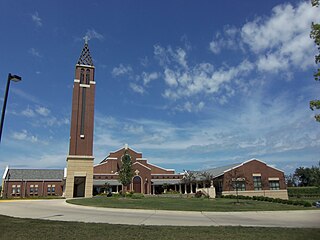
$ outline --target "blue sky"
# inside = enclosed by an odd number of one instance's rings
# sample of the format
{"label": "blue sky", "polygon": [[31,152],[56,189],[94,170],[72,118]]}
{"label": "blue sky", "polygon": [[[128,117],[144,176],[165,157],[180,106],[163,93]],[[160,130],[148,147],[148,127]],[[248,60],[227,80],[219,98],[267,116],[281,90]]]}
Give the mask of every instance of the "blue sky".
{"label": "blue sky", "polygon": [[320,9],[312,8],[309,1],[235,1],[24,1],[0,0],[0,67],[0,102],[2,106],[7,73],[22,75],[23,82],[11,84],[4,129],[0,150],[0,170],[7,166],[33,168],[65,168],[68,151],[72,89],[75,65],[81,52],[85,34],[90,38],[89,45],[96,69],[96,96],[94,146],[95,163],[99,162],[111,151],[119,149],[126,143],[134,149],[141,152],[152,163],[181,171],[185,169],[203,169],[258,158],[289,173],[297,167],[316,165],[320,159],[320,126],[313,118],[314,113],[308,108],[309,100],[319,98],[320,86],[313,80],[315,45],[309,37],[311,21],[320,22]]}

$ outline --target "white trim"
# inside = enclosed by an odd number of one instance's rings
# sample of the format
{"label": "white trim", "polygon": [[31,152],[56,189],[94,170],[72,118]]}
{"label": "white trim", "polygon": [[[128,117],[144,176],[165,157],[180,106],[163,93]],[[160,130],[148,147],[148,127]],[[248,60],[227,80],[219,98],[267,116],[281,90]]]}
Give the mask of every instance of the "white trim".
{"label": "white trim", "polygon": [[80,80],[78,79],[74,79],[75,84],[76,83],[80,83]]}
{"label": "white trim", "polygon": [[222,173],[219,175],[215,176],[215,178],[220,176],[234,169],[244,165],[245,164],[246,164],[252,161],[257,161],[264,164],[268,167],[272,168],[276,170],[284,173],[285,172],[281,170],[271,166],[260,160],[255,158],[253,158],[248,160],[244,162],[242,162],[242,163],[231,168],[226,170]]}
{"label": "white trim", "polygon": [[279,177],[269,177],[268,180],[271,181],[279,181]]}
{"label": "white trim", "polygon": [[[138,152],[128,146],[128,150],[129,149],[138,154],[142,154],[142,152]],[[123,149],[125,150],[125,147],[121,147],[121,148],[115,151],[109,153],[115,153]]]}
{"label": "white trim", "polygon": [[91,84],[95,85],[97,83],[94,81],[90,81],[90,85]]}
{"label": "white trim", "polygon": [[7,174],[9,170],[9,166],[7,165],[3,175],[2,179],[5,179]]}
{"label": "white trim", "polygon": [[86,159],[93,160],[94,158],[94,156],[90,156],[80,155],[68,155],[67,157],[67,161],[69,159]]}
{"label": "white trim", "polygon": [[165,173],[163,174],[150,174],[153,175],[164,175],[168,176],[172,175],[176,176],[180,176],[182,174],[169,173],[170,174]]}
{"label": "white trim", "polygon": [[85,135],[80,135],[80,138],[83,139],[85,138]]}
{"label": "white trim", "polygon": [[[109,157],[104,159],[103,160],[101,160],[105,162],[101,162],[99,163],[94,165],[94,167],[97,166],[108,163],[108,159],[109,160],[117,160],[118,158]],[[107,161],[105,161],[106,159]]]}
{"label": "white trim", "polygon": [[80,84],[80,87],[90,88],[90,85],[88,84]]}
{"label": "white trim", "polygon": [[132,164],[132,166],[136,164],[138,164],[150,170],[151,172],[151,168],[148,167],[144,165],[139,162],[136,162]]}
{"label": "white trim", "polygon": [[63,179],[9,179],[8,183],[9,182],[33,182],[31,181],[39,182],[50,181],[59,182],[63,182]]}
{"label": "white trim", "polygon": [[67,168],[64,168],[64,178],[67,178]]}
{"label": "white trim", "polygon": [[80,67],[84,67],[93,68],[94,70],[95,67],[90,65],[76,64],[76,66]]}
{"label": "white trim", "polygon": [[256,175],[257,177],[260,176],[261,178],[261,173],[254,173],[251,175],[255,177]]}
{"label": "white trim", "polygon": [[94,176],[107,176],[111,175],[113,176],[117,176],[120,174],[116,173],[105,173],[107,174],[103,173],[93,173]]}
{"label": "white trim", "polygon": [[148,161],[147,158],[136,158],[137,161],[143,160]]}
{"label": "white trim", "polygon": [[81,172],[75,171],[73,174],[74,177],[87,177],[87,173],[85,172]]}
{"label": "white trim", "polygon": [[267,164],[265,165],[276,170],[280,171],[284,173],[284,171],[269,165],[265,162],[261,160],[256,158],[251,158],[253,159],[250,159],[242,163],[242,165],[247,163],[251,161],[254,161],[255,160],[260,162],[264,164]]}
{"label": "white trim", "polygon": [[161,169],[163,170],[170,171],[176,171],[173,169],[166,169],[161,167],[154,164],[148,163],[148,164]]}

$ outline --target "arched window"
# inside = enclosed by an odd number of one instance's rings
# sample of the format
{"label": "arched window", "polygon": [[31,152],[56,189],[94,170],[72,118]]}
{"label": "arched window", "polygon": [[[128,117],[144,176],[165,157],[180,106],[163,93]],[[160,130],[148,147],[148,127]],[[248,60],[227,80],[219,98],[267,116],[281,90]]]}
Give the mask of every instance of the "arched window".
{"label": "arched window", "polygon": [[81,68],[80,75],[80,83],[83,84],[84,82],[84,70],[85,69]]}
{"label": "arched window", "polygon": [[90,71],[88,68],[86,71],[86,84],[89,84],[90,82]]}

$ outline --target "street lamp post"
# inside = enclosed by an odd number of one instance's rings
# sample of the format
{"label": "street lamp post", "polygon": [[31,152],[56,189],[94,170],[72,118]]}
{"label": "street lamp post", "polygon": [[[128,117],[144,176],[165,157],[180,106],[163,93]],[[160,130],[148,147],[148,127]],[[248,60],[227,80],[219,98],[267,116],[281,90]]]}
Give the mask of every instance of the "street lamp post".
{"label": "street lamp post", "polygon": [[11,75],[11,73],[9,73],[8,76],[6,87],[4,100],[2,112],[0,126],[0,142],[1,144],[1,139],[3,127],[5,114],[6,107],[7,103],[8,93],[9,93],[10,81],[18,82],[22,80],[22,78],[20,76],[16,75]]}

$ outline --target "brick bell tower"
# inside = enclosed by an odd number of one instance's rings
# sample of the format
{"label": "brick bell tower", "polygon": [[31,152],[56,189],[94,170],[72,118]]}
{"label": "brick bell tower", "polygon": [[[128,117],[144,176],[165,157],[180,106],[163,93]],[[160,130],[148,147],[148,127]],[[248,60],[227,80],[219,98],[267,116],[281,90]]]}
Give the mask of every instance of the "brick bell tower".
{"label": "brick bell tower", "polygon": [[75,68],[75,76],[73,88],[72,107],[71,124],[70,137],[69,154],[67,157],[67,166],[65,192],[65,198],[80,197],[92,197],[93,185],[93,141],[94,119],[95,78],[94,77],[95,70],[88,46],[88,39],[85,37],[85,43],[78,61]]}

